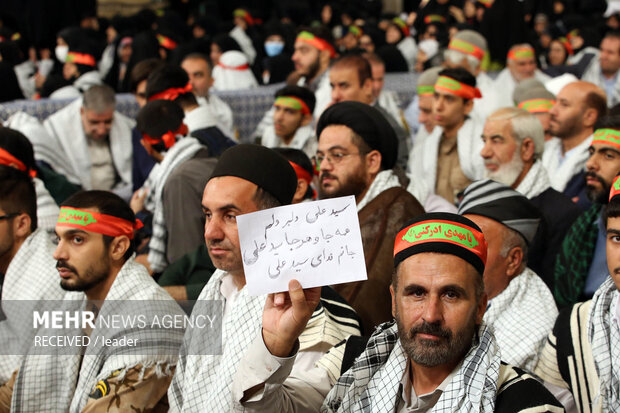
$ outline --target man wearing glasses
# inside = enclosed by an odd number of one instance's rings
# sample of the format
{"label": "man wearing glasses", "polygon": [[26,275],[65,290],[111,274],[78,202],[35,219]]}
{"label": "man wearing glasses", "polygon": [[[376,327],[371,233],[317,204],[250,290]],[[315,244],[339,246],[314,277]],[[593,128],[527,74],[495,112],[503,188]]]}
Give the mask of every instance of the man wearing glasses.
{"label": "man wearing glasses", "polygon": [[390,292],[392,256],[391,245],[395,233],[404,222],[424,212],[423,207],[401,184],[393,171],[398,153],[398,141],[395,133],[386,119],[377,109],[359,102],[348,101],[334,104],[323,113],[317,124],[318,148],[316,158],[320,170],[319,181],[319,195],[321,199],[354,195],[356,200],[368,275],[367,281],[339,284],[334,287],[356,311],[362,319],[364,329],[368,334],[378,324],[392,319]]}

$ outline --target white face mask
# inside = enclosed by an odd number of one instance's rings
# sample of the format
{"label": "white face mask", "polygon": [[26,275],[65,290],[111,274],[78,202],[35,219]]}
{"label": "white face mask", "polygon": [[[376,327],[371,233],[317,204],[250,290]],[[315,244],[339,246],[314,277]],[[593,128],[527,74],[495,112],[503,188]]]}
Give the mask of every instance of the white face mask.
{"label": "white face mask", "polygon": [[56,58],[62,63],[65,63],[68,53],[68,46],[66,45],[60,45],[55,47],[55,54]]}

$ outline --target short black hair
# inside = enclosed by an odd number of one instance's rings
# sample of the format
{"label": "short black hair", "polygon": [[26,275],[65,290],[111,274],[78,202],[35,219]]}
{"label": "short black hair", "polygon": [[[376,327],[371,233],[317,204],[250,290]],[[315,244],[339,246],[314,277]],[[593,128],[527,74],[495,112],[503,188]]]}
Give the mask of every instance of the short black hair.
{"label": "short black hair", "polygon": [[608,109],[606,99],[600,94],[594,91],[591,91],[586,94],[584,101],[585,108],[593,108],[597,113],[597,118],[600,118],[608,114]]}
{"label": "short black hair", "polygon": [[438,73],[439,76],[444,76],[449,77],[461,83],[474,87],[476,87],[476,79],[471,73],[464,69],[460,67],[456,68],[447,68]]}
{"label": "short black hair", "polygon": [[[188,84],[189,78],[186,72],[181,67],[169,64],[165,64],[156,68],[149,74],[147,79],[146,96],[148,99],[157,94],[171,88],[183,88]],[[192,92],[188,92],[179,95],[174,101],[182,105],[192,105],[197,104],[197,100]]]}
{"label": "short black hair", "polygon": [[152,137],[157,138],[170,131],[174,131],[178,129],[183,121],[184,113],[180,105],[173,101],[163,100],[156,100],[147,103],[138,113],[136,118],[137,124],[137,128],[142,134],[146,134]]}
{"label": "short black hair", "polygon": [[210,57],[203,53],[199,52],[192,52],[186,55],[185,55],[181,61],[182,62],[186,60],[202,60],[207,63],[208,69],[210,73],[212,69],[212,63]]}
{"label": "short black hair", "polygon": [[0,165],[0,195],[0,207],[6,214],[19,213],[25,213],[29,215],[31,220],[31,231],[34,232],[37,228],[38,224],[37,217],[37,198],[33,182],[29,175],[14,168],[4,165]]}
{"label": "short black hair", "polygon": [[164,63],[161,59],[155,58],[150,58],[141,61],[136,64],[131,71],[130,78],[130,89],[134,94],[137,90],[138,84],[143,81],[147,79],[151,72],[152,72],[157,68],[163,65]]}
{"label": "short black hair", "polygon": [[5,127],[0,126],[0,147],[8,152],[23,163],[29,169],[35,169],[35,164],[33,147],[30,141],[19,131]]}
{"label": "short black hair", "polygon": [[[71,207],[80,209],[89,208],[97,208],[100,213],[123,219],[133,223],[136,219],[133,211],[125,201],[117,195],[109,191],[93,190],[88,191],[81,191],[74,194],[62,203],[61,206]],[[135,243],[132,238],[128,249],[123,257],[126,261],[131,257],[135,250]],[[110,245],[114,237],[103,235],[103,241],[106,248]]]}
{"label": "short black hair", "polygon": [[298,98],[304,102],[308,107],[312,115],[316,104],[316,98],[313,92],[308,88],[295,85],[289,85],[279,89],[275,94],[276,99],[281,96],[293,96]]}
{"label": "short black hair", "polygon": [[353,53],[349,53],[339,58],[332,63],[332,68],[339,67],[348,67],[355,68],[358,75],[359,85],[362,86],[367,79],[372,79],[372,69],[370,64],[368,60],[359,54]]}
{"label": "short black hair", "polygon": [[620,129],[620,115],[606,115],[598,118],[595,124],[594,129]]}
{"label": "short black hair", "polygon": [[[298,149],[290,148],[271,148],[276,152],[280,154],[289,161],[294,163],[298,165],[310,174],[310,176],[313,176],[314,170],[311,162],[309,158],[306,153]],[[309,185],[303,199],[312,199],[314,194],[313,190]]]}

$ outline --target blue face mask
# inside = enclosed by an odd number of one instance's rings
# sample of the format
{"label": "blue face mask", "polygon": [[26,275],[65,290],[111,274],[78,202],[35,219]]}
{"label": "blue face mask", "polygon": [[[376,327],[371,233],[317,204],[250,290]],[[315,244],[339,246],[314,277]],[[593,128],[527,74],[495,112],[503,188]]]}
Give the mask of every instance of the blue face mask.
{"label": "blue face mask", "polygon": [[279,54],[283,51],[284,45],[284,43],[276,41],[265,42],[264,46],[266,53],[270,58]]}

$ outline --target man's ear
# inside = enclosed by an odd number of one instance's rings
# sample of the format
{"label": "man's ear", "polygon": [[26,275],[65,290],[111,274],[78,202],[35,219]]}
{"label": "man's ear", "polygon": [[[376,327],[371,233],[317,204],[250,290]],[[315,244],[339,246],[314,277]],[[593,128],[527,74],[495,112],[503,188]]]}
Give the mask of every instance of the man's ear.
{"label": "man's ear", "polygon": [[478,303],[476,314],[476,323],[477,325],[481,324],[488,305],[488,296],[486,292],[484,292]]}
{"label": "man's ear", "polygon": [[26,213],[21,213],[17,216],[16,216],[13,223],[14,227],[13,229],[15,234],[18,238],[22,238],[24,239],[30,234],[32,221],[30,216]]}
{"label": "man's ear", "polygon": [[583,125],[586,127],[593,127],[596,122],[598,118],[598,112],[593,108],[586,108],[583,113],[582,117]]}
{"label": "man's ear", "polygon": [[111,243],[109,248],[110,258],[114,261],[121,261],[124,255],[129,248],[131,242],[127,236],[123,235],[114,238]]}
{"label": "man's ear", "polygon": [[506,270],[506,275],[511,279],[518,275],[523,261],[524,255],[523,251],[521,247],[515,246],[508,253],[506,258],[508,263]]}
{"label": "man's ear", "polygon": [[373,175],[373,176],[379,173],[381,169],[382,155],[378,150],[371,150],[366,156],[366,162],[367,170],[368,174]]}
{"label": "man's ear", "polygon": [[524,162],[528,162],[533,160],[535,155],[535,145],[533,139],[532,139],[528,137],[524,139],[523,140],[521,146],[521,158]]}
{"label": "man's ear", "polygon": [[311,123],[313,118],[313,115],[311,114],[306,114],[302,116],[301,126],[305,126]]}

